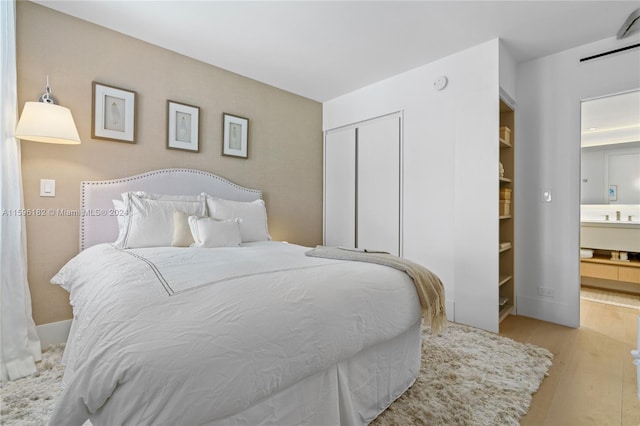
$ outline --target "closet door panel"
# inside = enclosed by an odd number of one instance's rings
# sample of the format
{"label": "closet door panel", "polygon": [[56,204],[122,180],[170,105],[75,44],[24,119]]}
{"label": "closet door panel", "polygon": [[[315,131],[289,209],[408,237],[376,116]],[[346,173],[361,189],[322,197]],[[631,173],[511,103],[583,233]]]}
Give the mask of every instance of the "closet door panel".
{"label": "closet door panel", "polygon": [[331,246],[355,247],[355,229],[356,225],[355,202],[356,174],[355,170],[356,158],[356,131],[354,127],[346,130],[338,130],[327,132],[325,139],[325,202],[324,245]]}
{"label": "closet door panel", "polygon": [[357,192],[356,196],[357,220],[356,242],[358,248],[386,251],[395,255],[399,255],[400,237],[400,119],[398,115],[374,120],[359,126],[357,136]]}

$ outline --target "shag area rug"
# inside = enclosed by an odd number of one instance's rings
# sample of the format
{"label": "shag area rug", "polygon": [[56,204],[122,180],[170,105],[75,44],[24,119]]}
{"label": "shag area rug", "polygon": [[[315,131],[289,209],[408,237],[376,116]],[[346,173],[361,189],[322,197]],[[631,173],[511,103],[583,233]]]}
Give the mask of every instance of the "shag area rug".
{"label": "shag area rug", "polygon": [[520,343],[504,337],[475,328],[453,323],[449,323],[446,331],[440,335],[431,335],[427,329],[424,333],[421,372],[415,384],[370,424],[378,426],[431,425],[518,425],[521,417],[527,413],[533,394],[537,391],[552,364],[552,354],[546,349],[529,344]]}
{"label": "shag area rug", "polygon": [[[531,401],[531,395],[536,392],[551,365],[552,354],[545,349],[515,341],[471,327],[451,323],[441,335],[431,335],[427,328],[424,333],[421,373],[415,384],[370,424],[377,426],[434,425],[517,425],[520,419],[527,411]],[[60,363],[63,345],[50,346],[43,354],[43,361],[38,364],[38,370],[33,376],[1,385],[2,403],[0,423],[4,425],[45,425],[59,392],[63,369]]]}
{"label": "shag area rug", "polygon": [[0,424],[4,425],[37,426],[45,425],[52,411],[55,399],[61,391],[61,383],[64,369],[60,363],[65,344],[49,346],[42,354],[42,360],[36,364],[37,370],[32,376],[9,382],[0,383],[1,404],[0,409]]}

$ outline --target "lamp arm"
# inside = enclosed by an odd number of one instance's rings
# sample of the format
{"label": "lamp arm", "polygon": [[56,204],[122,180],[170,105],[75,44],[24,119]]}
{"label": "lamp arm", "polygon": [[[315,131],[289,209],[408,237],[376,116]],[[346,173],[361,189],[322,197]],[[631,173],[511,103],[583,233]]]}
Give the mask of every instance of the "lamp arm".
{"label": "lamp arm", "polygon": [[49,78],[47,74],[47,83],[45,89],[45,93],[41,95],[38,99],[39,102],[41,102],[49,104],[57,104],[56,99],[51,96],[52,90],[49,83]]}

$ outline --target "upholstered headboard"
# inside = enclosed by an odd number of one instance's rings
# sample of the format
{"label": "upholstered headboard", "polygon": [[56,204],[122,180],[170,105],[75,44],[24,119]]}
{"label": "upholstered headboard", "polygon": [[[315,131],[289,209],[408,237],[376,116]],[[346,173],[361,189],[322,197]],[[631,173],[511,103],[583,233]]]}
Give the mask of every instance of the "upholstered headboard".
{"label": "upholstered headboard", "polygon": [[134,176],[111,180],[101,181],[82,181],[81,186],[81,194],[80,205],[82,213],[80,223],[80,251],[96,244],[115,241],[118,235],[117,218],[114,214],[113,200],[121,200],[121,194],[130,191],[144,191],[149,193],[177,195],[197,195],[204,192],[213,196],[236,201],[251,201],[262,198],[262,192],[237,185],[224,178],[208,172],[189,169],[162,169]]}

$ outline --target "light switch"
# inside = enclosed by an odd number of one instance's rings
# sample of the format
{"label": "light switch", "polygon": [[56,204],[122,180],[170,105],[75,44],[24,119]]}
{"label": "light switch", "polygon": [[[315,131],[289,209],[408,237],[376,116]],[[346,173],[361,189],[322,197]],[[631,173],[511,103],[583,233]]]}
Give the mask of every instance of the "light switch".
{"label": "light switch", "polygon": [[51,179],[41,179],[40,182],[40,196],[43,197],[55,197],[55,180]]}

